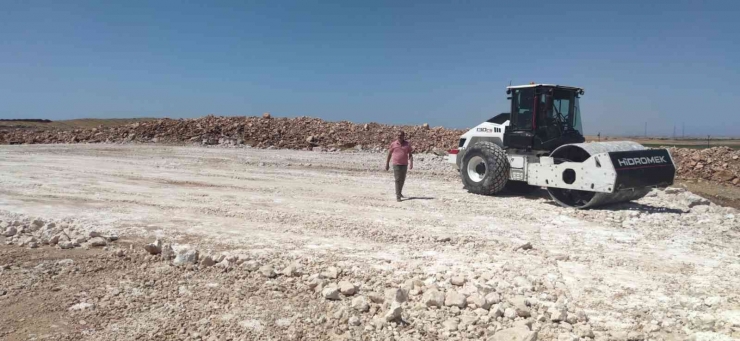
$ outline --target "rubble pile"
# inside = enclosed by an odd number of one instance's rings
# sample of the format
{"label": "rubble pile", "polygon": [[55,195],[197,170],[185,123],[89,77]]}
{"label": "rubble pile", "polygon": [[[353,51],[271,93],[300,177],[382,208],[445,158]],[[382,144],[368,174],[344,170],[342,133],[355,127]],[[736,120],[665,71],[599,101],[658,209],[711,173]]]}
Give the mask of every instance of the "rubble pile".
{"label": "rubble pile", "polygon": [[668,148],[676,165],[677,177],[681,179],[700,179],[714,181],[725,184],[731,184],[736,186],[740,186],[740,151],[723,146],[704,149]]}
{"label": "rubble pile", "polygon": [[105,236],[97,231],[89,231],[66,222],[62,222],[46,221],[40,218],[32,219],[27,218],[22,220],[16,220],[4,222],[0,222],[0,236],[5,237],[5,245],[16,245],[29,248],[37,248],[46,245],[56,247],[60,249],[71,249],[81,247],[87,248],[96,247],[106,247],[108,244],[117,240],[118,236],[113,234]]}
{"label": "rubble pile", "polygon": [[100,127],[90,129],[60,130],[5,129],[0,131],[0,144],[43,144],[66,143],[115,143],[128,142],[151,143],[197,143],[205,145],[246,145],[257,148],[306,149],[321,148],[350,149],[370,149],[385,148],[396,136],[398,130],[404,130],[418,152],[442,151],[456,146],[459,137],[464,131],[436,127],[432,128],[427,124],[416,126],[397,126],[372,123],[358,124],[345,121],[329,122],[316,118],[303,117],[291,118],[272,118],[268,114],[261,117],[227,117],[210,115],[195,119],[162,119],[136,123],[117,127]]}

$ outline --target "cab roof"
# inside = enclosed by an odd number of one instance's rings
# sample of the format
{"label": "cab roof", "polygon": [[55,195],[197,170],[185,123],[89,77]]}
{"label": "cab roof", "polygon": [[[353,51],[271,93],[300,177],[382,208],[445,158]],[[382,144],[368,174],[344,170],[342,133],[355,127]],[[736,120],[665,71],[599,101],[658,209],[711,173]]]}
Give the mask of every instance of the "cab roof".
{"label": "cab roof", "polygon": [[559,88],[571,90],[583,91],[583,88],[568,86],[561,85],[547,84],[541,84],[539,83],[537,84],[520,85],[514,86],[507,86],[507,89],[513,89],[530,88],[542,86],[549,87]]}

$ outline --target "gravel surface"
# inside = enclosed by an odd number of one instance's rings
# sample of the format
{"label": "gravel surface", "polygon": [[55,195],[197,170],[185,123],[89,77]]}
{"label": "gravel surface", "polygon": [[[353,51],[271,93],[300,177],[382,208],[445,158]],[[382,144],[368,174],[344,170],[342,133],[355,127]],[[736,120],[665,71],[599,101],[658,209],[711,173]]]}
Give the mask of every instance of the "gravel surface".
{"label": "gravel surface", "polygon": [[207,340],[324,340],[328,339],[425,340],[443,339],[538,340],[671,340],[675,339],[726,340],[740,337],[740,218],[736,209],[722,207],[681,189],[656,190],[641,201],[582,211],[555,206],[541,190],[528,196],[480,196],[466,193],[453,169],[439,156],[419,154],[408,178],[403,202],[395,202],[392,173],[383,171],[384,154],[360,152],[317,152],[223,148],[116,145],[0,146],[0,317],[0,339],[103,340],[170,339]]}

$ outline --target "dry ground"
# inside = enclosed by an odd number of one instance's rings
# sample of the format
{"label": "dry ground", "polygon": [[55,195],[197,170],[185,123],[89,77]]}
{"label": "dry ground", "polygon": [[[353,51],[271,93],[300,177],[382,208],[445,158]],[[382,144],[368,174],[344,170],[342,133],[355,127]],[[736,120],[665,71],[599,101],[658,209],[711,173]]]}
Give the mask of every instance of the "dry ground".
{"label": "dry ground", "polygon": [[[15,245],[0,247],[0,337],[14,341],[32,338],[109,340],[160,339],[416,339],[496,339],[512,330],[537,330],[537,340],[614,339],[727,339],[740,337],[740,222],[737,210],[698,201],[692,193],[656,191],[638,202],[579,212],[555,206],[541,191],[527,197],[511,196],[486,197],[465,193],[453,171],[438,157],[418,154],[416,168],[410,173],[405,193],[410,199],[398,204],[393,197],[392,175],[381,170],[383,155],[367,153],[326,153],[297,151],[125,145],[0,146],[0,223],[38,217],[122,237],[104,249],[58,250],[50,246],[29,249]],[[225,267],[177,266],[145,254],[141,246],[157,237],[176,243],[176,249],[198,248],[202,255],[236,255],[279,271],[292,263],[303,273],[273,277],[266,267],[258,271],[226,262]],[[400,319],[384,320],[394,298],[369,302],[369,311],[353,308],[352,300],[399,287],[407,289]],[[449,297],[457,292],[469,298],[462,306],[429,307],[427,294],[436,290]],[[338,300],[325,300],[323,291],[342,279],[352,284],[358,293],[338,295]],[[512,250],[528,241],[534,247],[529,250]],[[561,308],[569,317],[561,321],[554,317]],[[339,275],[319,275],[335,266]],[[478,294],[493,297],[478,303]]]}
{"label": "dry ground", "polygon": [[[624,140],[633,141],[644,145],[653,147],[662,146],[673,146],[685,148],[702,148],[707,146],[707,140],[699,138],[689,138],[679,139],[651,137],[646,138],[642,137],[621,137],[603,136],[599,139],[602,141],[619,141]],[[740,139],[734,138],[718,138],[714,137],[709,142],[709,147],[726,146],[736,149],[740,148]],[[598,136],[586,136],[586,140],[590,142],[599,140]]]}

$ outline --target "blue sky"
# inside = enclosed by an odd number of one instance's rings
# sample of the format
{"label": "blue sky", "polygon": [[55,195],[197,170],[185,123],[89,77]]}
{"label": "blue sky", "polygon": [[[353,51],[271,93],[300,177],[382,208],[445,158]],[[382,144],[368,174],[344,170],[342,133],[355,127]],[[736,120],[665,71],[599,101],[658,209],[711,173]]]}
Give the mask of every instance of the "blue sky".
{"label": "blue sky", "polygon": [[63,119],[97,117],[197,117],[212,113],[219,115],[258,115],[265,111],[277,116],[312,116],[330,120],[470,127],[495,114],[508,111],[505,85],[538,82],[582,86],[587,92],[581,100],[586,134],[642,134],[646,121],[650,135],[672,135],[675,123],[679,135],[684,121],[687,135],[740,135],[740,38],[740,1],[507,1],[423,2],[401,1],[241,1],[194,4],[168,1],[71,2],[67,1],[5,1],[0,12],[0,118],[34,118]]}

